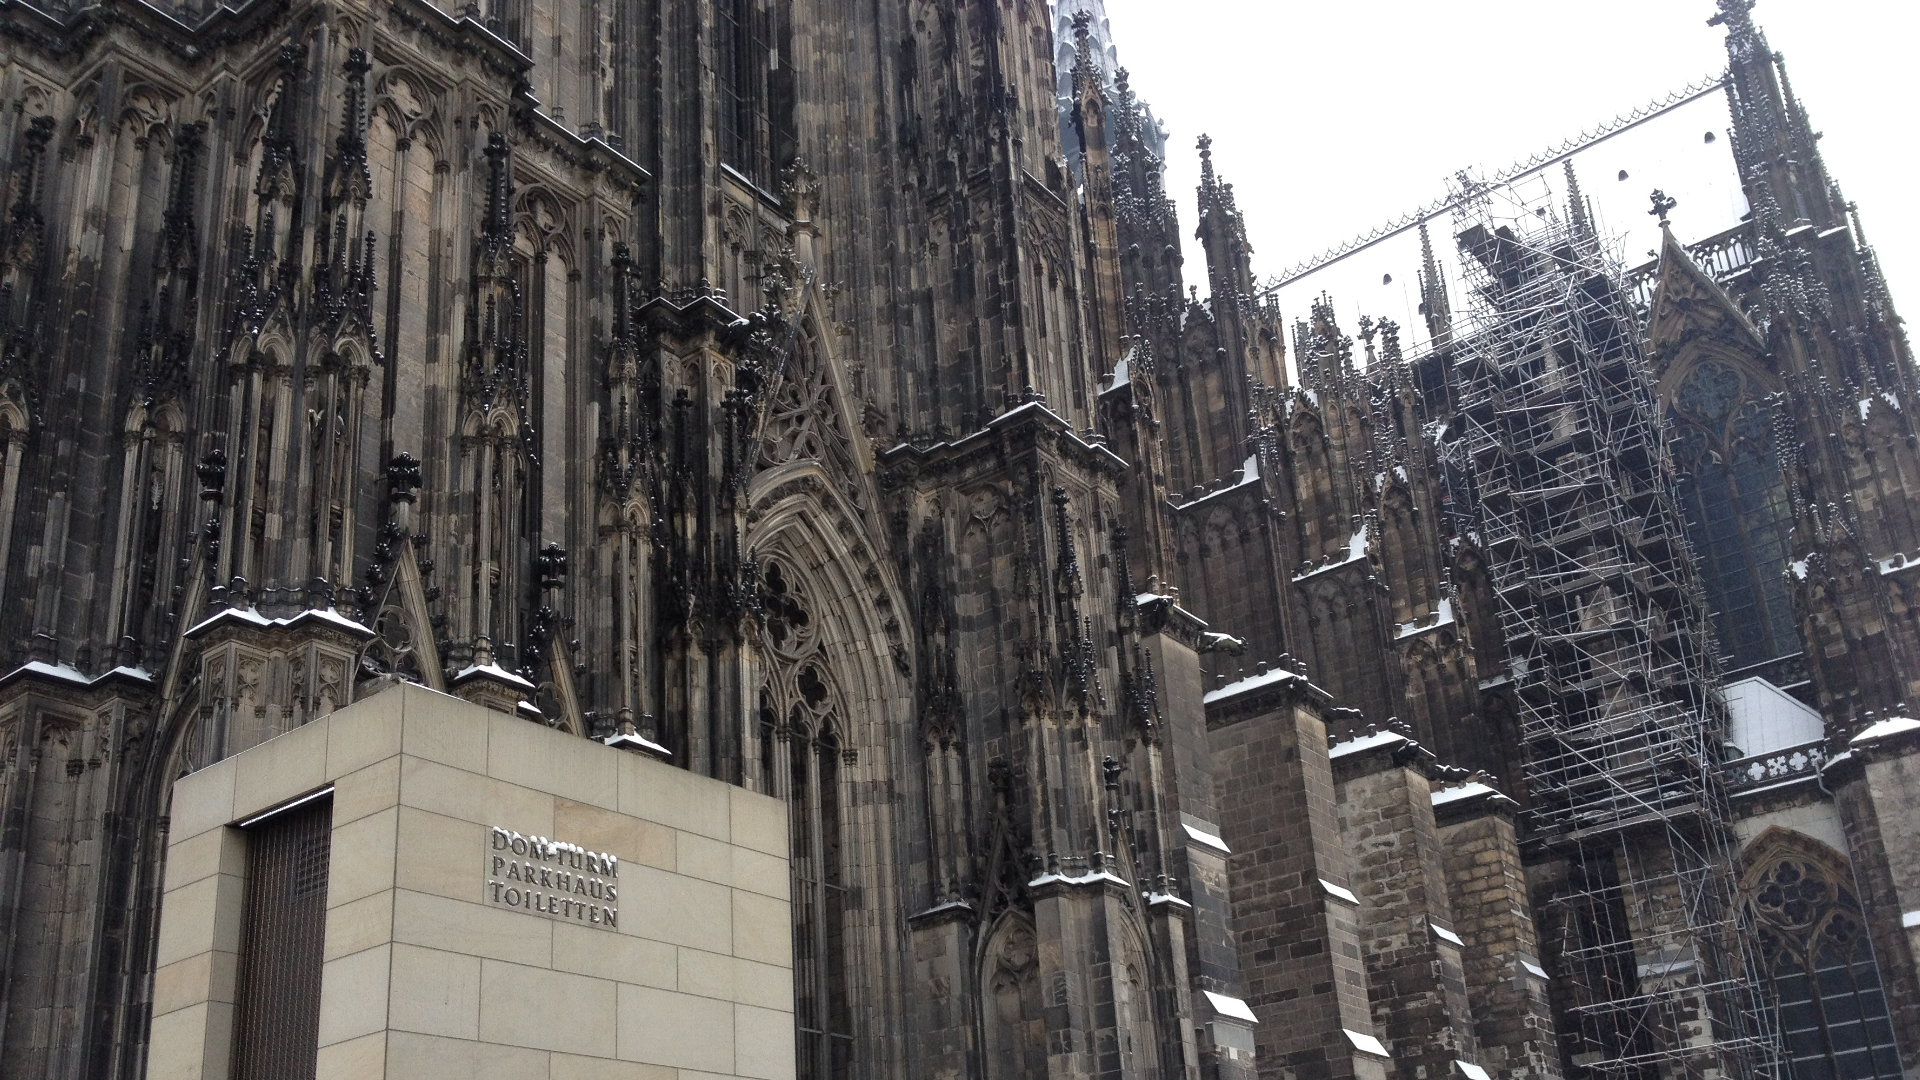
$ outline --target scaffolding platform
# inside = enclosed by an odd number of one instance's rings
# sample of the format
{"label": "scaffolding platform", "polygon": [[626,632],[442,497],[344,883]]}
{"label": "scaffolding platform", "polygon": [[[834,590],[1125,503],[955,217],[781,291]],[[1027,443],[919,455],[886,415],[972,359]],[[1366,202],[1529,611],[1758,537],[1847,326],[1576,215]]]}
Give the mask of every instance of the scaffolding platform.
{"label": "scaffolding platform", "polygon": [[1563,860],[1566,877],[1547,907],[1564,940],[1557,982],[1577,1028],[1569,1052],[1577,1069],[1592,1077],[1777,1077],[1783,1074],[1753,949],[1735,901],[1730,830],[1720,756],[1726,720],[1705,614],[1682,531],[1656,393],[1647,375],[1633,296],[1578,206],[1565,216],[1532,206],[1493,207],[1498,194],[1484,190],[1456,206],[1456,233],[1465,257],[1466,313],[1444,348],[1454,412],[1440,449],[1460,532],[1470,533],[1487,557],[1522,740],[1531,838]]}

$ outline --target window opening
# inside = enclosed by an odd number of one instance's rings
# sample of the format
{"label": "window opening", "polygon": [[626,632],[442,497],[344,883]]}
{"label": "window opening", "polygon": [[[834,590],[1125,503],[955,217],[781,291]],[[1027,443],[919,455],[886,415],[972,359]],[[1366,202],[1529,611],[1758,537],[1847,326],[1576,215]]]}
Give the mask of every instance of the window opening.
{"label": "window opening", "polygon": [[1791,857],[1775,859],[1752,893],[1750,904],[1759,932],[1790,1072],[1794,1080],[1888,1080],[1902,1076],[1885,996],[1857,901],[1848,887],[1811,860]]}
{"label": "window opening", "polygon": [[1720,648],[1735,671],[1795,653],[1800,647],[1784,577],[1792,515],[1772,431],[1772,409],[1759,390],[1728,364],[1708,360],[1698,364],[1682,381],[1667,417],[1676,434],[1677,491],[1687,518],[1687,530],[1698,558]]}
{"label": "window opening", "polygon": [[821,660],[818,623],[790,570],[770,559],[762,571],[762,608],[767,614],[763,630],[774,667],[761,697],[759,743],[766,790],[786,801],[789,812],[798,1080],[841,1080],[852,1075],[853,1041],[847,991],[845,926],[848,894],[844,873],[839,769],[842,763],[839,711],[829,675]]}

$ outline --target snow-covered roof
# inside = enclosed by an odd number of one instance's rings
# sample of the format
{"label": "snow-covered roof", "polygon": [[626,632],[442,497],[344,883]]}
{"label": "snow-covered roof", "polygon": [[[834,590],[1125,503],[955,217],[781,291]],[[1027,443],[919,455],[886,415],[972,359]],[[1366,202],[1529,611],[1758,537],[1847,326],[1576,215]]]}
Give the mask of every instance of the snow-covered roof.
{"label": "snow-covered roof", "polygon": [[1849,745],[1862,745],[1900,734],[1920,729],[1920,720],[1904,717],[1889,717],[1871,725],[1849,739]]}

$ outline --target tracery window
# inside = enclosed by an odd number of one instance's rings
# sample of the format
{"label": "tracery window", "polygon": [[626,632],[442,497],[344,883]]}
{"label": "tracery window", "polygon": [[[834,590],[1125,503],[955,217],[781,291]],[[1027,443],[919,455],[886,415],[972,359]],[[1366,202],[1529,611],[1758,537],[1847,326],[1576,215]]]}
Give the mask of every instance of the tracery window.
{"label": "tracery window", "polygon": [[782,44],[787,35],[785,0],[719,0],[715,3],[717,64],[721,114],[719,120],[721,160],[765,191],[775,190],[779,170],[791,155],[790,143],[791,75],[784,65]]}
{"label": "tracery window", "polygon": [[1722,651],[1730,657],[1729,670],[1737,670],[1797,653],[1800,647],[1783,573],[1787,562],[1791,512],[1773,432],[1773,414],[1762,387],[1729,363],[1705,359],[1683,378],[1667,413],[1674,430],[1678,486]]}
{"label": "tracery window", "polygon": [[840,777],[843,747],[840,699],[822,653],[818,622],[789,567],[770,559],[762,572],[763,641],[771,663],[760,706],[760,757],[764,790],[786,802],[789,810],[798,1080],[837,1080],[851,1075],[853,1044],[847,996],[845,922],[847,890],[843,869]]}
{"label": "tracery window", "polygon": [[1761,941],[1763,960],[1774,995],[1787,1060],[1793,1080],[1875,1080],[1902,1076],[1885,997],[1859,905],[1845,877],[1820,861],[1792,852],[1772,855],[1748,872],[1748,904]]}

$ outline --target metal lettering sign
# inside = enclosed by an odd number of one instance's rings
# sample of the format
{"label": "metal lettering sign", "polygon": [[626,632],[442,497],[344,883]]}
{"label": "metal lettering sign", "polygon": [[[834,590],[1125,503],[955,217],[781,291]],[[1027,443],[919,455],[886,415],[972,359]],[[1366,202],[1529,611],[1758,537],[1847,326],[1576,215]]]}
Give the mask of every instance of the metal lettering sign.
{"label": "metal lettering sign", "polygon": [[618,858],[540,836],[528,836],[496,826],[489,831],[484,855],[486,868],[485,903],[544,915],[550,918],[610,929],[618,929]]}

